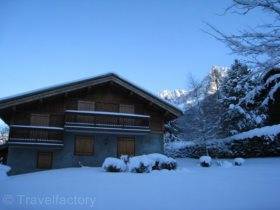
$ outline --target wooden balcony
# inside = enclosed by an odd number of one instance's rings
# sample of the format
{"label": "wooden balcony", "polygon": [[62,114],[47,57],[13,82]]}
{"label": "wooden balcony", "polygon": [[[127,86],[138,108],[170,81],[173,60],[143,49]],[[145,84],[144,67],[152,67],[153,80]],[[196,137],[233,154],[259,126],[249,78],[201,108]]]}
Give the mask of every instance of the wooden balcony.
{"label": "wooden balcony", "polygon": [[150,132],[150,116],[146,115],[133,114],[113,112],[90,111],[70,110],[66,110],[65,126],[65,130],[72,131],[81,131],[97,133],[123,134],[143,135]]}
{"label": "wooden balcony", "polygon": [[10,128],[10,135],[9,139],[8,144],[12,146],[23,147],[40,147],[40,148],[44,147],[49,148],[62,148],[63,146],[63,134],[64,128],[60,127],[39,126],[25,125],[11,125]]}
{"label": "wooden balcony", "polygon": [[[14,120],[12,124],[17,125],[31,125],[31,114],[28,112],[19,111],[15,113],[17,117]],[[49,114],[49,121],[48,125],[51,127],[63,127],[64,125],[64,117],[65,117],[64,113],[51,113],[53,114]]]}

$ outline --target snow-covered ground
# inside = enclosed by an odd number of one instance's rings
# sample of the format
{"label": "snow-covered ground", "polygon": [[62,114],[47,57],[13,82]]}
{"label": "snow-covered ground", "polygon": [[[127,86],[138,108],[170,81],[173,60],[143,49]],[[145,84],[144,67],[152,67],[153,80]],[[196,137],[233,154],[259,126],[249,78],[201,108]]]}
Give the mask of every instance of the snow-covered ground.
{"label": "snow-covered ground", "polygon": [[247,159],[243,166],[231,166],[230,162],[234,160],[227,160],[224,167],[214,165],[209,168],[203,168],[198,165],[198,160],[190,159],[178,159],[179,167],[176,171],[154,171],[148,174],[122,173],[109,173],[105,172],[100,168],[88,168],[90,167],[64,169],[41,172],[15,176],[10,177],[0,180],[0,210],[35,209],[56,209],[67,210],[76,209],[127,210],[163,210],[167,209],[178,210],[206,210],[210,209],[217,210],[253,210],[257,209],[262,210],[276,210],[280,209],[280,158],[265,158],[261,159]]}

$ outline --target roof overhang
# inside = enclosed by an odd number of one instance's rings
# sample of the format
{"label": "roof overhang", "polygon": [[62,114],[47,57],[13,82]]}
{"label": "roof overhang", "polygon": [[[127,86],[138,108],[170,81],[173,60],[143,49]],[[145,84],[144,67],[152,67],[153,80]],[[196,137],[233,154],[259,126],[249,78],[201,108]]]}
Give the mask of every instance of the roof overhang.
{"label": "roof overhang", "polygon": [[86,79],[59,85],[30,92],[7,98],[0,100],[0,111],[19,105],[46,98],[66,93],[85,88],[90,86],[94,86],[109,82],[113,82],[121,86],[138,95],[166,111],[172,114],[174,118],[181,116],[183,114],[181,110],[172,105],[156,96],[128,81],[113,73],[103,75],[94,77]]}

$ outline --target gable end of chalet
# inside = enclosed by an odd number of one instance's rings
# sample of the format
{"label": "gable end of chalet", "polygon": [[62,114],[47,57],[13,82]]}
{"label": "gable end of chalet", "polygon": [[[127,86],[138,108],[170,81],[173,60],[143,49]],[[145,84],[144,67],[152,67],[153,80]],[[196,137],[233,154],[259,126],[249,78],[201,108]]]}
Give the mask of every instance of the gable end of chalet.
{"label": "gable end of chalet", "polygon": [[182,111],[177,108],[154,95],[130,82],[113,73],[102,75],[91,78],[77,81],[51,87],[29,92],[29,93],[22,94],[12,97],[7,98],[0,100],[0,112],[1,116],[5,119],[5,115],[11,110],[15,110],[17,106],[25,105],[32,102],[41,101],[53,97],[62,96],[66,96],[72,92],[88,88],[89,89],[93,87],[107,83],[116,84],[123,88],[127,89],[131,94],[135,94],[145,100],[151,105],[155,106],[163,112],[168,116],[168,120],[172,120],[182,115]]}

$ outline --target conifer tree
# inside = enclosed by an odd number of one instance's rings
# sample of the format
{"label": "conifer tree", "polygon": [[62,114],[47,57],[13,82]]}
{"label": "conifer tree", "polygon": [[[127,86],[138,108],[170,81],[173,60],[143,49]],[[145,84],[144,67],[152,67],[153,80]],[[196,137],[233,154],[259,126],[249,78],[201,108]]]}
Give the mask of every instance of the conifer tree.
{"label": "conifer tree", "polygon": [[221,90],[221,101],[222,105],[226,111],[222,115],[220,123],[221,133],[225,136],[233,135],[242,131],[246,131],[254,126],[254,121],[252,117],[245,107],[240,106],[239,101],[246,96],[248,92],[252,90],[255,86],[255,85],[251,77],[251,72],[247,65],[243,64],[236,59],[234,63],[231,67],[226,78],[224,80]]}

